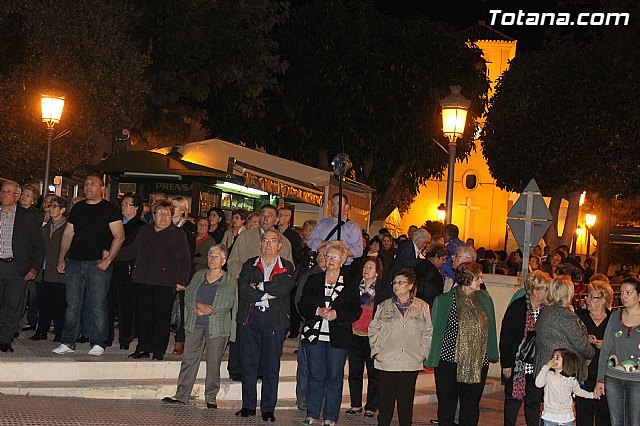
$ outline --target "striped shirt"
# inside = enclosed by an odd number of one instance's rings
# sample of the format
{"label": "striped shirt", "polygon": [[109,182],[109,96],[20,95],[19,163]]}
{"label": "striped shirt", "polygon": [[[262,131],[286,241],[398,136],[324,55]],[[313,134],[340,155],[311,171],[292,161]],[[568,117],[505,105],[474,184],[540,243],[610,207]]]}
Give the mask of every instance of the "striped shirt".
{"label": "striped shirt", "polygon": [[[319,341],[330,341],[329,328],[329,322],[325,319],[323,319],[321,325],[319,337]],[[331,306],[332,298],[333,292],[334,294],[335,285],[330,285],[332,284],[325,283],[325,298],[324,296],[325,307],[328,308]]]}
{"label": "striped shirt", "polygon": [[4,208],[0,208],[0,258],[6,259],[9,258],[13,258],[12,242],[13,234],[13,230],[17,209],[17,205],[7,212]]}

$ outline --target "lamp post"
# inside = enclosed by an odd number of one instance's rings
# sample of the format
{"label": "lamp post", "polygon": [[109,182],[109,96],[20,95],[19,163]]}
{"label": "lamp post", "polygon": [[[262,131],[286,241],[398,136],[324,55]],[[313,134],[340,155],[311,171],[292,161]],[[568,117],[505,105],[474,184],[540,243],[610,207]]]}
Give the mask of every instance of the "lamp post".
{"label": "lamp post", "polygon": [[440,203],[440,204],[437,208],[437,214],[438,220],[444,223],[446,212],[446,208],[444,204],[445,203]]}
{"label": "lamp post", "polygon": [[65,99],[64,97],[48,95],[43,94],[41,97],[42,121],[47,124],[47,146],[45,166],[45,174],[43,184],[43,196],[47,193],[48,189],[50,166],[51,145],[53,137],[54,127],[60,120],[64,105]]}
{"label": "lamp post", "polygon": [[442,112],[443,134],[449,138],[448,150],[449,156],[448,175],[446,199],[445,205],[446,211],[445,224],[450,224],[452,220],[453,192],[454,180],[454,172],[456,152],[457,145],[456,144],[457,139],[462,136],[464,132],[467,114],[470,105],[470,101],[460,94],[461,86],[452,85],[450,88],[451,93],[444,98],[440,100],[440,104]]}
{"label": "lamp post", "polygon": [[588,259],[590,256],[590,248],[591,230],[594,225],[595,225],[597,217],[593,214],[586,214],[585,217],[585,223],[587,230],[587,239],[586,258]]}

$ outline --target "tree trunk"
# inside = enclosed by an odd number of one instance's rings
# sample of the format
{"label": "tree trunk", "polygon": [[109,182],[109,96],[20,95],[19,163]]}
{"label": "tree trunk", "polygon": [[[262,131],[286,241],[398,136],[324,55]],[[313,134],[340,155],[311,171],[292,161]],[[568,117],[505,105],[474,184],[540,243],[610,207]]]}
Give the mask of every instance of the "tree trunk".
{"label": "tree trunk", "polygon": [[549,207],[550,212],[552,216],[552,223],[551,225],[543,237],[546,246],[548,246],[553,249],[560,245],[559,242],[560,240],[558,236],[558,219],[560,206],[563,198],[564,193],[564,189],[557,189],[552,192]]}
{"label": "tree trunk", "polygon": [[576,235],[576,230],[578,221],[579,209],[580,208],[579,203],[581,192],[575,190],[575,192],[568,194],[568,207],[561,238],[560,236],[560,245],[564,244],[570,247],[572,242]]}
{"label": "tree trunk", "polygon": [[404,174],[405,166],[398,166],[393,176],[390,180],[386,189],[376,200],[372,206],[371,213],[371,222],[378,221],[384,221],[387,217],[395,208],[391,201],[393,198],[394,193],[399,181]]}
{"label": "tree trunk", "polygon": [[598,218],[599,223],[599,230],[597,238],[597,272],[607,275],[610,261],[610,245],[609,247],[610,235],[611,209],[611,200],[605,198],[601,198],[600,215]]}

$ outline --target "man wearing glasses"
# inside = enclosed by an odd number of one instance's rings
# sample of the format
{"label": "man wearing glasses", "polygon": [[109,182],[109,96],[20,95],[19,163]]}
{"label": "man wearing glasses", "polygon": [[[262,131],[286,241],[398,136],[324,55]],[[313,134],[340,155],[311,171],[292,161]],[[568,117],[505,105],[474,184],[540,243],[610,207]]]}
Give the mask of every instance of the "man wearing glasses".
{"label": "man wearing glasses", "polygon": [[19,323],[25,292],[25,286],[27,282],[34,279],[43,265],[44,245],[42,237],[40,217],[34,211],[25,209],[18,205],[21,193],[20,187],[15,181],[5,181],[2,185],[1,193],[0,224],[0,352],[13,352],[12,344],[14,333]]}
{"label": "man wearing glasses", "polygon": [[103,198],[104,184],[99,176],[87,176],[84,186],[85,200],[78,202],[71,210],[61,242],[57,268],[58,272],[65,274],[67,306],[65,316],[65,323],[61,338],[61,345],[52,351],[58,354],[74,352],[77,338],[84,291],[86,290],[91,301],[93,324],[90,337],[90,355],[99,356],[103,354],[108,340],[108,318],[107,297],[113,268],[111,264],[121,249],[124,239],[124,232],[121,215],[116,206]]}
{"label": "man wearing glasses", "polygon": [[241,351],[242,377],[242,409],[237,412],[236,416],[247,417],[256,415],[258,365],[262,366],[262,385],[260,406],[263,421],[275,421],[274,413],[277,402],[280,362],[286,330],[289,326],[289,308],[290,294],[295,285],[293,277],[294,266],[291,262],[280,257],[280,252],[284,239],[277,230],[270,229],[263,232],[260,242],[260,255],[247,260],[243,265],[238,282],[238,335]]}
{"label": "man wearing glasses", "polygon": [[[275,227],[278,222],[277,209],[273,205],[267,204],[260,209],[260,223],[258,228],[246,230],[239,234],[234,244],[227,263],[228,272],[233,278],[238,279],[244,263],[249,259],[257,257],[261,255],[261,240],[265,232],[269,230],[275,230]],[[238,344],[231,342],[229,346],[228,372],[231,379],[239,382],[242,378],[242,371],[240,357],[238,349]],[[280,257],[292,263],[293,263],[292,256],[291,244],[286,238],[282,238],[279,253]]]}

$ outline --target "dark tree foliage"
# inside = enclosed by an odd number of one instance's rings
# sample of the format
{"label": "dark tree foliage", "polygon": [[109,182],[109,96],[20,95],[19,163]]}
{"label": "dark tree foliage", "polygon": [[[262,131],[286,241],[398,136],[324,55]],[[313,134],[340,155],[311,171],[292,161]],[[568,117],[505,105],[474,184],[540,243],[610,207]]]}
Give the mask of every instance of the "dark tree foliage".
{"label": "dark tree foliage", "polygon": [[146,97],[146,109],[135,124],[134,135],[138,141],[149,147],[172,145],[183,142],[193,125],[199,126],[206,106],[210,104],[219,105],[223,115],[251,117],[261,114],[264,101],[263,90],[277,88],[277,78],[284,71],[286,64],[276,53],[278,45],[270,35],[274,26],[286,20],[288,8],[287,3],[268,0],[239,1],[235,0],[155,0],[137,3],[137,8],[140,18],[138,29],[140,48],[148,50],[152,62],[144,74],[151,88]]}
{"label": "dark tree foliage", "polygon": [[334,155],[340,152],[348,152],[353,162],[358,180],[375,188],[371,220],[383,219],[397,206],[408,206],[419,187],[430,177],[441,175],[446,165],[446,154],[434,144],[433,138],[443,141],[438,100],[449,93],[448,86],[455,83],[463,86],[463,94],[473,101],[464,138],[460,142],[459,159],[469,155],[477,117],[484,112],[488,87],[487,79],[475,66],[481,54],[478,49],[467,46],[463,38],[448,28],[422,17],[403,20],[383,14],[369,1],[341,1],[319,0],[292,7],[289,20],[277,31],[282,56],[290,65],[277,90],[270,90],[263,117],[248,120],[240,114],[230,117],[224,103],[210,103],[205,127],[211,135],[264,147],[271,153],[326,169]]}
{"label": "dark tree foliage", "polygon": [[[579,193],[585,190],[605,200],[637,196],[640,192],[640,118],[637,113],[640,106],[640,57],[636,47],[640,41],[637,21],[629,26],[603,28],[588,42],[583,42],[584,37],[576,37],[559,34],[543,51],[519,55],[499,82],[489,110],[483,136],[483,150],[492,174],[501,188],[520,192],[531,178],[535,178],[544,194],[552,197],[550,208],[554,217],[554,223],[545,237],[545,241],[553,246],[570,241],[576,226]],[[562,238],[557,241],[557,215],[562,197],[569,200],[569,209]],[[633,17],[639,9],[626,7]]]}
{"label": "dark tree foliage", "polygon": [[53,143],[51,167],[52,174],[63,171],[76,173],[92,157],[98,137],[111,134],[114,124],[122,114],[130,114],[140,108],[148,86],[142,79],[143,72],[149,61],[146,55],[138,51],[133,40],[132,11],[124,2],[79,2],[70,0],[44,1],[16,0],[0,4],[0,55],[3,59],[0,65],[0,167],[3,177],[24,181],[42,177],[44,170],[45,144],[45,125],[41,123],[40,94],[53,90],[68,97],[58,130],[67,129],[71,134]]}
{"label": "dark tree foliage", "polygon": [[[52,1],[11,0],[0,4],[0,106],[1,175],[22,181],[41,178],[44,168],[45,127],[40,121],[40,93],[55,89],[67,98],[59,129],[69,129],[71,134],[53,143],[52,173],[65,172],[82,173],[82,166],[93,161],[97,141],[110,140],[124,128],[131,130],[133,142],[144,148],[183,143],[192,126],[199,126],[204,104],[218,102],[224,105],[229,115],[256,116],[263,108],[263,93],[266,88],[274,88],[286,65],[275,53],[278,44],[269,36],[273,27],[287,16],[287,4],[268,0],[241,1],[233,0],[166,0],[131,2],[126,0]],[[227,94],[220,97],[218,90]]]}

